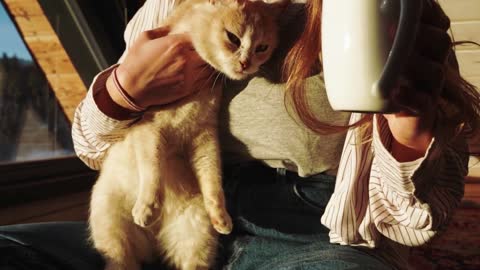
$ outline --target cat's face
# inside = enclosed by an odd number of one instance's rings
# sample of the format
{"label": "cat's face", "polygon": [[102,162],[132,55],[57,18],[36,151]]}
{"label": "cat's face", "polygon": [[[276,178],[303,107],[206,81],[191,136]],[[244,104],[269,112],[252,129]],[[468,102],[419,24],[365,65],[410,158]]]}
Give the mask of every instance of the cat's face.
{"label": "cat's face", "polygon": [[243,79],[257,72],[262,64],[266,62],[270,57],[277,44],[277,18],[285,4],[267,4],[262,1],[236,0],[210,0],[210,3],[214,9],[215,18],[211,19],[208,31],[209,35],[208,46],[202,46],[206,52],[209,63],[215,68],[228,76],[229,78],[237,80]]}

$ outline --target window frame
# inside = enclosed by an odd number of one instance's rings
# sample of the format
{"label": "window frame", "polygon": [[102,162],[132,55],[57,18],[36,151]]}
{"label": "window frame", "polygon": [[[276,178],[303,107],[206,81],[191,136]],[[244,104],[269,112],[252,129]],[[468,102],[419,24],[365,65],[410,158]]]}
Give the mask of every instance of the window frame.
{"label": "window frame", "polygon": [[[116,28],[102,29],[102,21],[92,19],[98,15],[89,6],[100,4],[95,0],[82,1],[74,0],[59,1],[55,0],[37,0],[59,39],[85,85],[89,85],[97,73],[116,62],[124,48],[123,37],[123,31],[127,21],[132,17],[144,1],[119,0],[102,6],[100,12],[110,11],[111,5],[111,17],[121,23],[121,29]],[[47,159],[4,163],[0,163],[0,209],[11,206],[90,190],[98,177],[98,172],[90,169],[77,157],[73,155]],[[26,42],[6,3],[2,1],[6,10],[25,44]],[[36,56],[27,46],[34,62],[41,69]],[[60,28],[59,21],[63,22]],[[122,36],[118,36],[121,31]],[[121,40],[122,44],[118,45]]]}
{"label": "window frame", "polygon": [[69,156],[59,158],[30,161],[16,162],[0,164],[0,208],[47,198],[90,190],[96,179],[98,172],[91,170],[79,159],[75,156]]}
{"label": "window frame", "polygon": [[[91,170],[75,155],[34,160],[4,162],[0,163],[0,209],[17,205],[69,194],[87,191],[91,189],[97,177],[98,172]],[[92,35],[89,27],[74,0],[57,1],[45,0],[37,0],[45,13],[45,16],[53,27],[62,44],[67,44],[66,50],[84,84],[88,85],[96,74],[108,65],[105,59],[105,49],[101,50]],[[6,3],[2,1],[6,11],[24,43],[26,44],[25,39]],[[34,63],[43,71],[38,63],[37,56],[27,47]],[[62,19],[62,28],[55,27],[55,22]],[[78,35],[78,40],[72,41],[70,37]],[[61,8],[56,11],[51,8]],[[76,49],[71,44],[77,44]]]}

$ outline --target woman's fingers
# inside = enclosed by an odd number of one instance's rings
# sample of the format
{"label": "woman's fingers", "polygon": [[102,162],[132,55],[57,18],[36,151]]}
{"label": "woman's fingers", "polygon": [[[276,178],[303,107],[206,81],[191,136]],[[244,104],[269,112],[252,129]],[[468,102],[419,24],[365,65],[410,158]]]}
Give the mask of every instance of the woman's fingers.
{"label": "woman's fingers", "polygon": [[186,79],[185,74],[181,73],[173,77],[167,78],[156,79],[151,82],[148,87],[155,90],[149,92],[149,96],[144,98],[151,100],[153,104],[168,104],[176,101],[190,95],[196,91],[204,89],[208,86],[209,80],[212,76],[212,70],[207,65],[204,70],[200,70],[200,72],[196,73],[195,76],[190,78],[189,81]]}
{"label": "woman's fingers", "polygon": [[161,27],[146,31],[145,31],[139,34],[134,43],[133,46],[139,46],[143,44],[145,44],[152,41],[153,40],[161,38],[167,36],[170,30],[168,27]]}
{"label": "woman's fingers", "polygon": [[171,86],[176,85],[183,82],[185,79],[185,75],[182,73],[180,73],[176,75],[171,77],[165,78],[159,78],[152,80],[152,81],[149,85],[149,87],[167,87]]}
{"label": "woman's fingers", "polygon": [[185,51],[185,56],[188,60],[188,62],[189,66],[193,69],[195,69],[199,67],[202,67],[207,64],[206,63],[195,50],[190,50],[186,52]]}
{"label": "woman's fingers", "polygon": [[188,60],[184,57],[183,56],[179,56],[175,58],[173,58],[171,63],[164,63],[166,64],[164,68],[163,68],[157,72],[156,77],[161,79],[174,77],[181,73],[184,73],[184,70]]}
{"label": "woman's fingers", "polygon": [[170,32],[170,28],[167,26],[163,26],[161,27],[155,28],[144,32],[151,38],[149,39],[154,39],[166,36]]}
{"label": "woman's fingers", "polygon": [[193,50],[193,46],[192,41],[190,35],[186,34],[173,34],[175,35],[170,35],[166,37],[171,38],[171,42],[170,46],[172,50],[171,54],[172,53],[177,54],[182,53],[186,53],[189,51]]}
{"label": "woman's fingers", "polygon": [[161,27],[141,33],[130,47],[125,57],[117,70],[120,83],[137,102],[143,106],[160,105],[171,102],[190,94],[195,90],[194,84],[196,76],[203,79],[204,75],[201,69],[204,68],[205,63],[198,55],[193,48],[191,39],[189,33],[175,34],[169,34],[170,30],[168,27]]}

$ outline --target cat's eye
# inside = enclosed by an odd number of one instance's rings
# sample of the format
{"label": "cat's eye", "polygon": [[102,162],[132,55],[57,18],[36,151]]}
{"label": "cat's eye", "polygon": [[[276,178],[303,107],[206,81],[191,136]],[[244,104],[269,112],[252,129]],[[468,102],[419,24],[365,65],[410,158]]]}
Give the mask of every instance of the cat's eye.
{"label": "cat's eye", "polygon": [[240,39],[234,34],[230,32],[227,30],[226,29],[227,36],[230,42],[234,44],[238,47],[240,47],[241,43]]}
{"label": "cat's eye", "polygon": [[263,44],[265,45],[258,45],[256,48],[256,53],[258,53],[265,52],[268,48],[270,46]]}

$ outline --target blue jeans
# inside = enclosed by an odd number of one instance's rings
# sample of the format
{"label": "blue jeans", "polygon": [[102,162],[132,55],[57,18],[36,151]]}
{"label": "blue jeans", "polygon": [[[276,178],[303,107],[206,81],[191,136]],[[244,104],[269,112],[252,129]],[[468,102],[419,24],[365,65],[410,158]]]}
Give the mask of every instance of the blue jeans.
{"label": "blue jeans", "polygon": [[[219,269],[251,270],[324,269],[392,269],[381,258],[376,256],[374,251],[364,248],[337,245],[329,243],[328,230],[320,224],[320,217],[334,187],[334,177],[322,174],[302,179],[294,174],[281,170],[270,169],[253,163],[225,170],[225,188],[229,211],[234,219],[234,230],[232,234],[221,239],[223,247],[220,252]],[[0,227],[0,269],[33,269],[44,270],[56,269],[89,270],[102,269],[103,263],[100,255],[94,251],[88,241],[86,223],[63,222],[6,226]],[[145,265],[143,269],[168,269],[158,263]]]}

